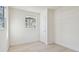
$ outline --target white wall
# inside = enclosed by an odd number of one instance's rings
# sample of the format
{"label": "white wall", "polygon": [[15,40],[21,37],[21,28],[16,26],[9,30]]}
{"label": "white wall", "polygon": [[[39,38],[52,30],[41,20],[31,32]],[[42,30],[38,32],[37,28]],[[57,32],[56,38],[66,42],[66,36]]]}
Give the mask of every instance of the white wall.
{"label": "white wall", "polygon": [[27,6],[12,6],[12,8],[20,9],[23,10],[32,12],[39,13],[40,13],[40,41],[45,42],[43,43],[47,44],[47,7],[43,7],[39,6],[40,7],[34,6],[29,6],[31,7]]}
{"label": "white wall", "polygon": [[[9,11],[10,15],[9,13],[10,17],[10,37],[11,45],[21,44],[26,43],[32,42],[35,41],[39,41],[40,39],[40,31],[39,27],[40,29],[39,20],[40,22],[39,16],[40,14],[39,13],[35,13],[22,10],[14,8],[11,8],[10,6]],[[27,16],[36,16],[37,18],[37,23],[36,27],[38,28],[34,29],[25,28],[25,17]]]}
{"label": "white wall", "polygon": [[8,7],[5,7],[5,13],[4,11],[5,18],[4,16],[5,20],[5,26],[4,30],[0,31],[0,52],[3,52],[8,51],[9,44],[8,33]]}
{"label": "white wall", "polygon": [[12,6],[12,8],[20,9],[23,10],[32,12],[39,13],[40,13],[40,41],[41,41],[46,44],[47,44],[47,38],[48,40],[47,31],[47,7],[43,7],[39,6],[40,7],[34,6],[29,6],[31,7],[27,6]]}
{"label": "white wall", "polygon": [[43,9],[42,8],[40,15],[40,39],[43,43],[47,44],[47,8]]}
{"label": "white wall", "polygon": [[41,10],[40,19],[40,39],[43,43],[48,44],[54,43],[54,40],[55,38],[54,35],[55,37],[54,33],[55,35],[54,30],[55,30],[54,27],[55,26],[54,23],[54,10],[46,8],[45,8]]}
{"label": "white wall", "polygon": [[63,7],[61,8],[57,10],[56,9],[55,16],[55,21],[56,29],[55,27],[56,31],[56,42],[55,40],[56,43],[64,46],[74,50],[79,51],[79,7]]}
{"label": "white wall", "polygon": [[54,25],[55,27],[54,20],[54,10],[50,9],[48,9],[47,12],[47,18],[48,26],[47,24],[48,28],[47,27],[48,31],[47,37],[48,35],[48,41],[47,39],[48,44],[50,44],[54,43],[55,38],[55,34],[54,32],[55,30],[55,29]]}

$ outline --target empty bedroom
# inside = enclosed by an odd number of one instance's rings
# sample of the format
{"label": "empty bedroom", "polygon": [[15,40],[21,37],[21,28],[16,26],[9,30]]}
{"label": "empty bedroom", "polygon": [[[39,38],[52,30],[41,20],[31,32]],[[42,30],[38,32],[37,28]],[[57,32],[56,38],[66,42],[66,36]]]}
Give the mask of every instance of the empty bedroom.
{"label": "empty bedroom", "polygon": [[79,50],[79,45],[78,47],[79,43],[79,7],[73,6],[0,6],[0,52],[78,52]]}

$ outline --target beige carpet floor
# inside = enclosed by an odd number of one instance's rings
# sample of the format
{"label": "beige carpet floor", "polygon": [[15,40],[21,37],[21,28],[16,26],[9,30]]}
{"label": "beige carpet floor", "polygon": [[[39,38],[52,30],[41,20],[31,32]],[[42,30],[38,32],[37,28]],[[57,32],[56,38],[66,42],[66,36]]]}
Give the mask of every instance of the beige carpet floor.
{"label": "beige carpet floor", "polygon": [[10,46],[9,51],[10,52],[76,52],[72,50],[62,46],[55,44],[51,44],[46,46],[46,45],[40,42],[35,42],[27,44],[22,44],[14,46]]}

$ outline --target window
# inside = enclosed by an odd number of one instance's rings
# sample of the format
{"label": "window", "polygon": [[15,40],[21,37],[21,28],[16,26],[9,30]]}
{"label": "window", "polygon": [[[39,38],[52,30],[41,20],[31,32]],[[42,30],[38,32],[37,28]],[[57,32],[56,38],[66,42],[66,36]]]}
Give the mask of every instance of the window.
{"label": "window", "polygon": [[0,30],[3,30],[4,26],[4,7],[2,6],[0,6]]}

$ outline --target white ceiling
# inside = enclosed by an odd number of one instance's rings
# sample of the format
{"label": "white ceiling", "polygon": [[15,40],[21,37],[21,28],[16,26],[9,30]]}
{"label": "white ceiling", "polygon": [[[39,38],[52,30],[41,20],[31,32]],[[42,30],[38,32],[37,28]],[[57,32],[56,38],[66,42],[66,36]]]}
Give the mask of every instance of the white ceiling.
{"label": "white ceiling", "polygon": [[53,9],[57,9],[61,7],[59,6],[12,6],[12,8],[15,8],[24,10],[34,12],[40,13],[41,10],[46,8]]}
{"label": "white ceiling", "polygon": [[[62,6],[38,6],[39,8],[46,8],[53,9],[57,9],[61,7]],[[37,6],[36,6],[36,7],[37,7]]]}

